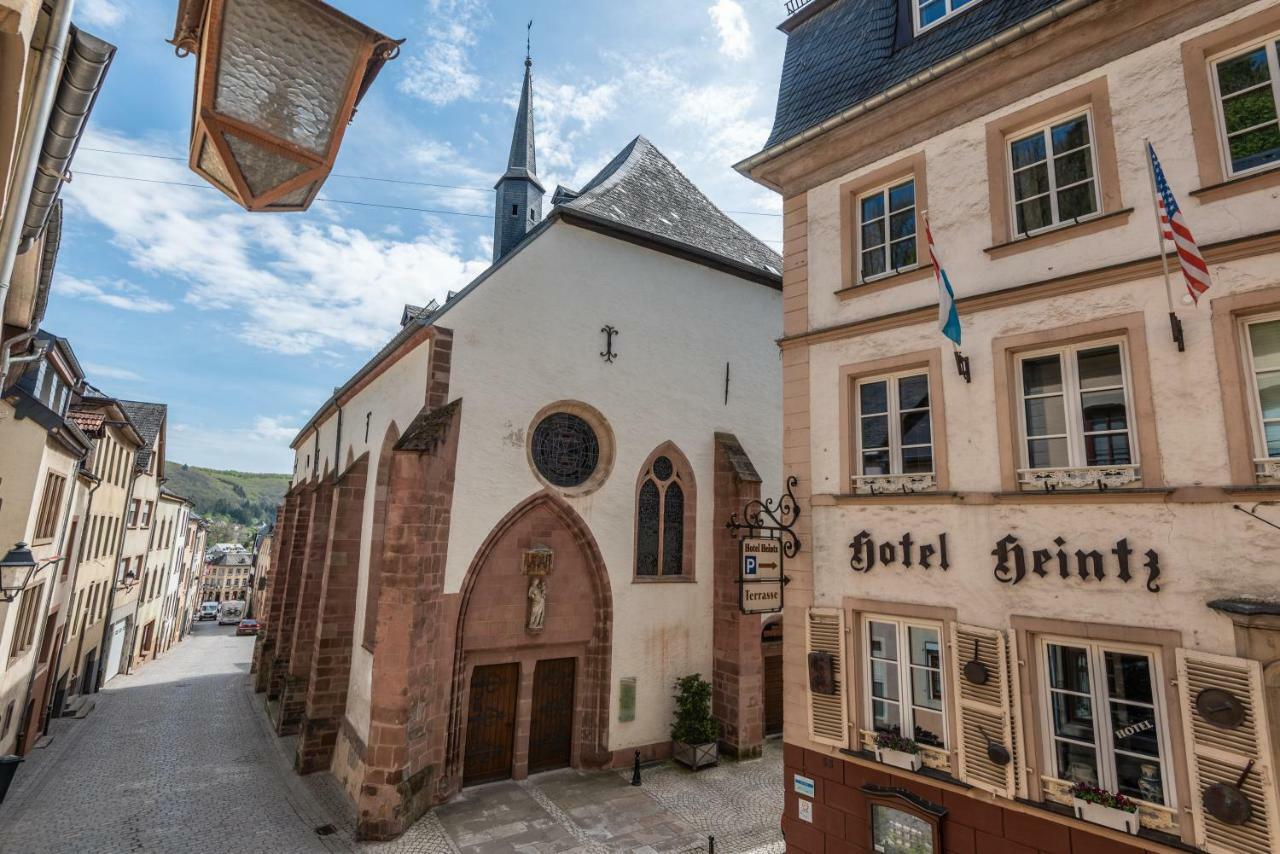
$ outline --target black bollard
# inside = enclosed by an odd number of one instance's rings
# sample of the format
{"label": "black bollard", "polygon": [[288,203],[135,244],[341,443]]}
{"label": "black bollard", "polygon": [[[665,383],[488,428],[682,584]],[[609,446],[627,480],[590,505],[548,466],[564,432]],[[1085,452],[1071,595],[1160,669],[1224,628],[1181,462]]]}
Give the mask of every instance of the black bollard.
{"label": "black bollard", "polygon": [[634,758],[633,773],[631,784],[633,786],[641,786],[642,784],[640,772],[640,750],[636,750]]}
{"label": "black bollard", "polygon": [[708,854],[715,854],[715,836],[709,836],[708,841]]}

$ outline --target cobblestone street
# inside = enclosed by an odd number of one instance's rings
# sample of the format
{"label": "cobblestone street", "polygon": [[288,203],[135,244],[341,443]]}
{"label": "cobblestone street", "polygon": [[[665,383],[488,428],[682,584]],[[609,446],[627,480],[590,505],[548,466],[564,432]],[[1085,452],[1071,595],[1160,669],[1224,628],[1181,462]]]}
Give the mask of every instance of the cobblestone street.
{"label": "cobblestone street", "polygon": [[29,754],[0,810],[0,852],[25,854],[143,852],[299,852],[366,851],[381,854],[595,854],[608,851],[647,854],[705,851],[708,835],[716,835],[718,854],[770,854],[783,851],[778,826],[782,803],[780,744],[770,742],[764,759],[705,770],[696,775],[668,764],[645,768],[643,787],[631,788],[628,773],[563,771],[472,789],[427,816],[396,842],[373,845],[352,843],[353,815],[335,780],[325,773],[299,779],[290,768],[291,741],[275,739],[247,678],[253,639],[233,637],[232,630],[201,623],[187,640],[134,675],[117,677],[98,695],[96,708],[85,718],[54,721],[51,743]]}

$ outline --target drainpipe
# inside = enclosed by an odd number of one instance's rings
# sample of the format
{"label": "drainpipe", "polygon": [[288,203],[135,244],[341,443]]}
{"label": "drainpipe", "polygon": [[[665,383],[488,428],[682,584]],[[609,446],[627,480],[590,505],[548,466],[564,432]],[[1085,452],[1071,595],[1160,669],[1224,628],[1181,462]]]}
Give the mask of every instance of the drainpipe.
{"label": "drainpipe", "polygon": [[[22,356],[13,356],[12,353],[16,352],[34,338],[37,330],[33,329],[16,336],[11,340],[4,343],[0,350],[0,394],[7,386],[7,378],[13,365],[32,362],[43,358],[47,350],[48,344],[39,344],[32,353]],[[0,317],[0,326],[2,326],[2,317]]]}
{"label": "drainpipe", "polygon": [[[81,544],[86,540],[88,522],[92,517],[92,509],[95,495],[102,482],[100,478],[90,488],[84,516],[86,528],[80,532]],[[56,682],[62,659],[68,640],[68,634],[64,632],[62,643],[57,651],[51,676]],[[68,603],[68,608],[73,608],[81,560],[76,559],[71,579],[71,593]],[[53,696],[45,710],[45,721],[51,717],[53,708]],[[66,624],[69,628],[73,628],[72,619],[75,615],[68,613]],[[77,543],[72,543],[71,548],[74,554]],[[83,640],[83,630],[77,645]],[[79,649],[77,649],[76,663],[79,659]]]}
{"label": "drainpipe", "polygon": [[[57,95],[63,62],[69,39],[74,0],[52,0],[53,9],[50,15],[48,33],[33,88],[23,135],[17,155],[0,230],[0,320],[3,314],[15,266],[26,211],[30,201],[43,141]],[[7,369],[5,364],[0,370],[0,390],[4,387]]]}
{"label": "drainpipe", "polygon": [[[40,660],[46,626],[57,582],[58,565],[61,561],[56,560],[50,564],[49,592],[45,597],[40,619],[37,624],[41,639],[35,649],[35,656],[24,694],[22,707],[24,712],[15,744],[17,750],[22,751],[25,739],[33,724],[33,720],[38,721],[43,710],[32,707],[31,714],[25,714],[30,701]],[[71,512],[74,505],[77,488],[73,486],[68,501],[63,520],[58,554],[63,554],[62,560],[69,559],[63,552],[66,545]],[[46,679],[51,678],[56,673],[49,673]],[[51,648],[49,652],[52,660],[53,652]]]}

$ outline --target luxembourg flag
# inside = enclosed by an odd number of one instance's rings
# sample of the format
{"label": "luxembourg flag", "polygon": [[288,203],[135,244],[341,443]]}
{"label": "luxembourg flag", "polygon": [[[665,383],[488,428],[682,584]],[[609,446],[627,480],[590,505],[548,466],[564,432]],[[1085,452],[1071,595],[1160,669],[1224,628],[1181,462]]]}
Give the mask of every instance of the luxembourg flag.
{"label": "luxembourg flag", "polygon": [[953,288],[945,271],[942,266],[932,235],[927,215],[922,213],[924,220],[927,241],[939,292],[939,328],[943,335],[952,341],[957,348],[961,345],[961,328]]}

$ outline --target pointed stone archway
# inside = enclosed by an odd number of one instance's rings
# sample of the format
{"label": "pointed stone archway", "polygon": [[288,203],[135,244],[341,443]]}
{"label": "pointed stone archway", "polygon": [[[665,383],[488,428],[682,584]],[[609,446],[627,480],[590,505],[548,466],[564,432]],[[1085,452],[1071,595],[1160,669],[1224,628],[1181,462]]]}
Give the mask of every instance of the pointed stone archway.
{"label": "pointed stone archway", "polygon": [[[520,668],[510,772],[518,780],[528,773],[535,675],[541,662],[573,660],[573,716],[569,764],[581,768],[605,767],[612,757],[608,747],[609,676],[611,660],[612,596],[607,570],[597,544],[586,524],[562,497],[545,490],[522,501],[496,525],[474,557],[460,592],[450,709],[449,745],[446,775],[450,795],[463,786],[472,680],[476,668],[515,663]],[[528,580],[522,569],[526,551],[550,549],[552,568],[546,579],[545,619],[541,629],[528,629]]]}

